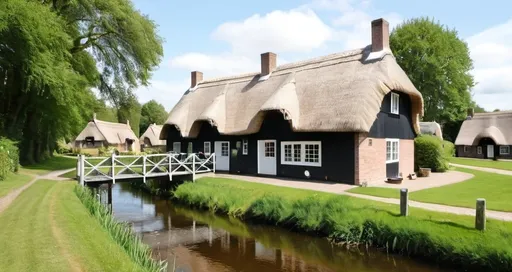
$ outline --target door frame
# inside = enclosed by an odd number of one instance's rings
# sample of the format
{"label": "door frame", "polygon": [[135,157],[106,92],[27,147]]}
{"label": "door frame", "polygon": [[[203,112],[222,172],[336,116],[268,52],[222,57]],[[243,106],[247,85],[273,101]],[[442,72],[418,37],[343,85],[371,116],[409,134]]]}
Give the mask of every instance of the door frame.
{"label": "door frame", "polygon": [[[277,140],[273,139],[266,139],[262,140],[257,140],[257,174],[268,175],[273,176],[277,176]],[[263,142],[263,144],[266,142],[273,142],[274,144],[274,150],[275,168],[275,174],[270,174],[260,173],[260,149],[261,151],[260,147]]]}
{"label": "door frame", "polygon": [[[219,169],[220,171],[230,171],[230,153],[231,155],[230,146],[230,141],[214,141],[214,150],[216,150],[212,153],[215,153],[216,158],[216,169],[215,169],[217,172],[218,160],[218,156],[217,154],[221,154],[222,150],[222,143],[227,143],[228,145],[227,168],[227,170],[225,169]],[[219,143],[220,150],[217,152],[216,143]],[[221,157],[223,157],[222,155]]]}

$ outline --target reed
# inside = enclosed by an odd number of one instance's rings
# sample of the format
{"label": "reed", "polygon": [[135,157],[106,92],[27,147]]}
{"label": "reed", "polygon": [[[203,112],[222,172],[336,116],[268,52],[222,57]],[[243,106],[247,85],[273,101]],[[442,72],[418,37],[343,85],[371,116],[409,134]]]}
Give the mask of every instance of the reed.
{"label": "reed", "polygon": [[180,185],[174,193],[174,198],[180,202],[249,220],[259,220],[270,224],[290,227],[298,231],[306,232],[328,237],[335,242],[347,245],[358,244],[382,248],[387,251],[416,257],[472,271],[512,271],[512,224],[493,220],[488,222],[489,229],[485,232],[476,231],[472,226],[474,218],[466,216],[461,216],[427,211],[419,209],[411,209],[411,217],[399,217],[398,206],[353,198],[346,196],[230,180],[224,180],[210,178]]}
{"label": "reed", "polygon": [[151,249],[141,241],[141,240],[132,230],[129,225],[119,222],[110,214],[109,210],[94,197],[90,189],[77,185],[74,190],[74,192],[92,216],[96,218],[101,225],[105,228],[113,239],[117,243],[123,248],[132,259],[136,263],[145,271],[151,272],[162,271],[166,271],[167,267],[167,263],[163,261],[157,261],[151,258]]}

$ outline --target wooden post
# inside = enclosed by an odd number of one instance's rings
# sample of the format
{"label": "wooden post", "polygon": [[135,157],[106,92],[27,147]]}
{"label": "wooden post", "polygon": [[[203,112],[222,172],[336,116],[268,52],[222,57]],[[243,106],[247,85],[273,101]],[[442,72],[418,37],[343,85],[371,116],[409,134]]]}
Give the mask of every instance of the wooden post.
{"label": "wooden post", "polygon": [[80,161],[81,163],[80,159],[80,155],[77,155],[77,159],[76,172],[76,180],[80,181]]}
{"label": "wooden post", "polygon": [[115,184],[115,153],[112,153],[111,156],[111,173],[112,183]]}
{"label": "wooden post", "polygon": [[85,186],[85,175],[84,177],[85,169],[84,171],[85,163],[85,157],[84,155],[80,155],[80,175],[79,173],[80,179],[80,184],[83,186]]}
{"label": "wooden post", "polygon": [[478,198],[476,202],[476,209],[475,228],[478,230],[484,231],[486,228],[486,200],[482,198]]}
{"label": "wooden post", "polygon": [[216,158],[215,153],[212,154],[213,158],[213,173],[215,173]]}
{"label": "wooden post", "polygon": [[142,156],[143,160],[143,182],[146,183],[146,155],[144,155]]}
{"label": "wooden post", "polygon": [[168,170],[169,174],[169,180],[172,181],[172,156],[171,154],[167,154],[169,162]]}
{"label": "wooden post", "polygon": [[400,190],[400,215],[403,216],[408,216],[408,189],[405,188]]}
{"label": "wooden post", "polygon": [[196,156],[193,152],[192,157],[193,157],[192,164],[192,172],[193,182],[195,182],[195,158]]}
{"label": "wooden post", "polygon": [[108,207],[111,214],[112,212],[112,183],[108,183],[108,197],[107,201],[108,203]]}

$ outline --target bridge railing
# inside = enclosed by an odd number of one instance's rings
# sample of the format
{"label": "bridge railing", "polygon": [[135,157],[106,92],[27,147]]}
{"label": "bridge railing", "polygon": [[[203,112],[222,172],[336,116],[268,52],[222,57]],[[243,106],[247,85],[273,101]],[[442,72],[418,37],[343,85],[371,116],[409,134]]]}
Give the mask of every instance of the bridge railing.
{"label": "bridge railing", "polygon": [[113,154],[108,157],[86,157],[83,155],[78,155],[77,170],[77,178],[83,186],[87,182],[99,181],[116,183],[116,179],[141,178],[145,184],[147,178],[163,176],[168,175],[171,181],[173,175],[182,175],[191,174],[194,181],[196,178],[196,174],[208,172],[215,172],[215,154],[204,155],[195,153],[189,154],[182,153],[182,154],[164,153],[166,154],[133,155],[117,155]]}

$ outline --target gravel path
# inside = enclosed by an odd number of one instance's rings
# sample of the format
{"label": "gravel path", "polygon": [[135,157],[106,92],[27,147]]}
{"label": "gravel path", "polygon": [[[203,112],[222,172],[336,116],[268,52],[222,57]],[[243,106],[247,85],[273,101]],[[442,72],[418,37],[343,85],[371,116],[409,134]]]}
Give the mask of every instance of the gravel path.
{"label": "gravel path", "polygon": [[[346,192],[346,190],[357,186],[352,185],[318,181],[314,182],[280,178],[271,178],[239,175],[219,174],[208,173],[201,176],[208,176],[222,178],[228,178],[246,181],[266,184],[278,186],[312,190],[338,194],[386,203],[399,205],[399,199],[395,199],[363,195]],[[449,213],[461,215],[466,215],[475,216],[475,209],[427,203],[419,202],[409,200],[409,206],[411,207],[420,208],[433,211]],[[512,213],[486,210],[486,214],[488,218],[507,221],[512,221]]]}
{"label": "gravel path", "polygon": [[32,175],[33,179],[28,183],[23,186],[12,191],[8,194],[5,196],[0,198],[0,213],[7,209],[10,205],[22,192],[28,188],[38,180],[43,179],[47,179],[63,181],[64,180],[68,180],[70,179],[59,177],[59,176],[63,174],[73,170],[74,168],[73,169],[61,170],[57,171],[53,171],[49,173],[42,175],[38,176]]}
{"label": "gravel path", "polygon": [[451,163],[449,164],[456,167],[471,169],[476,170],[493,173],[512,176],[512,171],[499,169],[489,168],[483,167],[479,167],[466,165]]}

